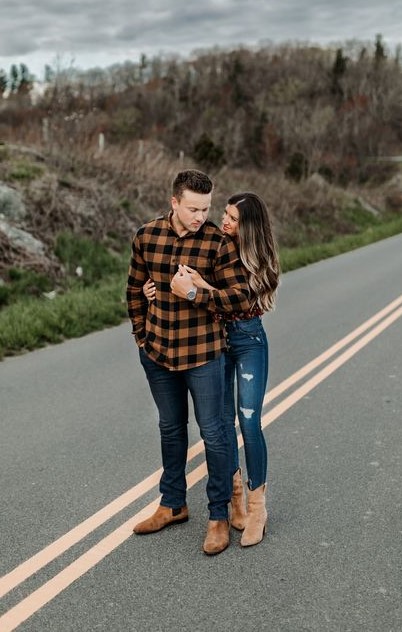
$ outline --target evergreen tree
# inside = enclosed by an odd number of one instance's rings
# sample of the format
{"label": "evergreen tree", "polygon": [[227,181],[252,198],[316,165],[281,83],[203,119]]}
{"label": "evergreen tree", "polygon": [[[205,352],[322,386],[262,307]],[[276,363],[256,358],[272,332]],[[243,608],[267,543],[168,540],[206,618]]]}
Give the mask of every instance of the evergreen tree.
{"label": "evergreen tree", "polygon": [[376,37],[375,48],[375,52],[374,57],[376,65],[377,65],[383,62],[386,58],[385,48],[382,41],[382,35],[377,33]]}
{"label": "evergreen tree", "polygon": [[44,79],[46,83],[51,83],[54,81],[56,74],[54,70],[50,65],[46,64],[44,68]]}
{"label": "evergreen tree", "polygon": [[25,94],[29,92],[32,87],[33,82],[33,78],[29,71],[27,66],[22,63],[20,64],[18,94]]}
{"label": "evergreen tree", "polygon": [[4,94],[7,88],[8,84],[8,80],[6,72],[2,69],[0,69],[0,96],[1,98]]}
{"label": "evergreen tree", "polygon": [[10,69],[10,90],[13,94],[14,93],[18,92],[19,84],[19,71],[17,65],[13,64]]}
{"label": "evergreen tree", "polygon": [[334,94],[343,97],[343,89],[341,84],[341,80],[344,75],[346,71],[348,58],[344,56],[341,48],[339,48],[336,53],[336,57],[332,69],[332,73],[331,92]]}
{"label": "evergreen tree", "polygon": [[142,53],[140,57],[139,68],[139,79],[140,83],[144,82],[146,78],[146,72],[149,64],[146,55]]}
{"label": "evergreen tree", "polygon": [[401,66],[402,48],[401,44],[399,44],[396,46],[395,53],[395,62],[396,66],[400,67]]}

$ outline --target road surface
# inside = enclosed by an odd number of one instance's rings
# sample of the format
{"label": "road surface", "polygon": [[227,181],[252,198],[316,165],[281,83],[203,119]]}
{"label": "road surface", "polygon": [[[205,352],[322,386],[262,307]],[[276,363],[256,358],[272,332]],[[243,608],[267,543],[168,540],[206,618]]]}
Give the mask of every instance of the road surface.
{"label": "road surface", "polygon": [[53,632],[219,631],[322,632],[400,632],[402,628],[402,493],[402,239],[401,235],[284,275],[275,312],[263,317],[270,344],[270,375],[263,420],[269,447],[269,530],[262,544],[244,550],[239,546],[240,534],[232,530],[230,547],[219,556],[208,558],[201,551],[207,520],[204,458],[195,421],[191,421],[188,479],[189,522],[146,537],[131,536],[132,525],[157,503],[160,456],[156,411],[127,324],[0,362],[0,418],[1,528],[0,631]]}

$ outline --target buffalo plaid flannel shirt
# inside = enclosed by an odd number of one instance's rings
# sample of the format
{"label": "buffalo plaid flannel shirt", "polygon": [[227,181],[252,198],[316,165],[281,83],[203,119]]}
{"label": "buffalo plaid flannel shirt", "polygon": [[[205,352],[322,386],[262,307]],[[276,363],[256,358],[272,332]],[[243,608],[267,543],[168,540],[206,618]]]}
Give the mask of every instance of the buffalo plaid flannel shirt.
{"label": "buffalo plaid flannel shirt", "polygon": [[[132,254],[129,271],[127,289],[128,311],[136,341],[155,362],[172,370],[182,370],[201,365],[219,356],[226,347],[223,323],[218,322],[213,314],[249,310],[247,274],[241,263],[236,246],[231,238],[222,234],[215,224],[207,220],[197,232],[179,237],[174,230],[168,217],[160,217],[145,224],[138,230],[132,241]],[[198,289],[196,299],[192,302],[174,295],[169,285],[178,268],[178,264],[184,264],[196,269],[216,290]],[[155,300],[148,303],[143,291],[143,285],[151,277],[157,290]]]}

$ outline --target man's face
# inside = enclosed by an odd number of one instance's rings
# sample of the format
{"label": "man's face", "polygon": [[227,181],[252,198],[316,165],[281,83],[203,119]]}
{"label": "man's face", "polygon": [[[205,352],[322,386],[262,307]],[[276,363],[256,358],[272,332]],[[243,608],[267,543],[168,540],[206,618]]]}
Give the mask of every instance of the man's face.
{"label": "man's face", "polygon": [[188,232],[196,232],[204,223],[207,219],[211,203],[212,193],[206,194],[200,194],[185,189],[180,200],[173,196],[171,202],[173,211],[172,222],[175,229],[179,235],[183,235]]}

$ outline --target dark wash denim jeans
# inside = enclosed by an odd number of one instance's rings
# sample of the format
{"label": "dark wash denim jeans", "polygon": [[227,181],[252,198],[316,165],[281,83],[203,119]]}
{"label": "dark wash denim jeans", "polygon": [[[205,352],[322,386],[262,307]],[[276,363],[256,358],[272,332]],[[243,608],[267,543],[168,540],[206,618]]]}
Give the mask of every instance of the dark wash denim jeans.
{"label": "dark wash denim jeans", "polygon": [[188,393],[190,392],[194,406],[195,417],[200,429],[200,433],[204,442],[208,476],[206,489],[209,502],[210,519],[219,520],[228,518],[228,504],[231,494],[230,448],[223,416],[224,384],[224,371],[225,359],[223,353],[219,358],[197,367],[179,371],[172,371],[157,364],[147,356],[144,350],[140,348],[140,360],[146,374],[159,414],[163,472],[160,481],[161,505],[173,508],[183,507],[186,503],[186,482],[185,473],[188,445]]}
{"label": "dark wash denim jeans", "polygon": [[256,317],[249,320],[232,321],[226,324],[228,349],[226,354],[225,371],[225,394],[224,415],[231,446],[232,460],[232,474],[239,468],[239,459],[235,423],[236,409],[234,388],[236,377],[237,389],[237,414],[241,431],[243,436],[249,488],[254,490],[266,482],[268,465],[268,451],[261,425],[261,418],[262,406],[268,378],[268,341],[260,318]]}

